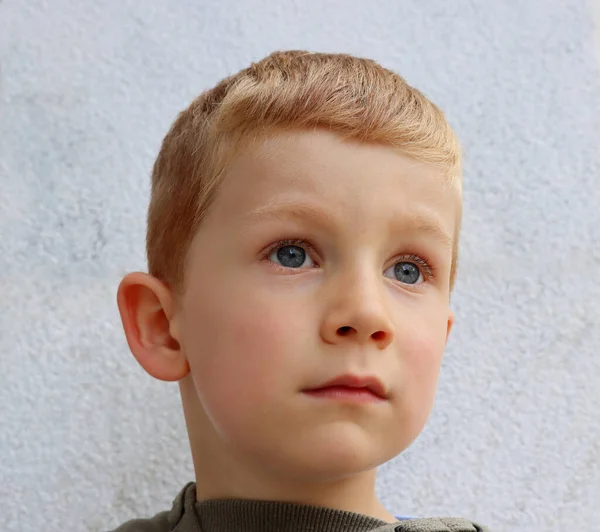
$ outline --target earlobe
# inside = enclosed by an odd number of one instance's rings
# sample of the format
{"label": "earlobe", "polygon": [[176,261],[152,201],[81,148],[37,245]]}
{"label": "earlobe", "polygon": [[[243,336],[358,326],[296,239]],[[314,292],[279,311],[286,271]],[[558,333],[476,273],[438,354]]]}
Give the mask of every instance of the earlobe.
{"label": "earlobe", "polygon": [[454,314],[451,310],[449,313],[447,324],[446,343],[447,343],[450,333],[454,324],[455,318]]}
{"label": "earlobe", "polygon": [[124,330],[130,350],[138,362],[151,376],[163,381],[179,381],[189,373],[189,366],[179,344],[179,339],[172,334],[174,328],[173,295],[167,286],[157,279],[147,274],[135,272],[127,275],[120,283],[117,295],[117,302]]}

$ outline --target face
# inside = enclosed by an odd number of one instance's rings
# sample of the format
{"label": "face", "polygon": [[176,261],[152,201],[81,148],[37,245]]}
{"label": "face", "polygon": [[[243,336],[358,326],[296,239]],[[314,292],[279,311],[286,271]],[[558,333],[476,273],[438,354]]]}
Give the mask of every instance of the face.
{"label": "face", "polygon": [[[336,479],[372,469],[402,452],[422,430],[433,404],[440,365],[452,319],[449,307],[449,281],[459,198],[436,171],[387,147],[344,141],[330,132],[281,133],[241,153],[230,169],[218,195],[191,246],[186,271],[186,282],[177,313],[181,347],[187,359],[206,426],[201,428],[243,458],[290,477]],[[322,387],[337,377],[346,377],[345,386]]]}

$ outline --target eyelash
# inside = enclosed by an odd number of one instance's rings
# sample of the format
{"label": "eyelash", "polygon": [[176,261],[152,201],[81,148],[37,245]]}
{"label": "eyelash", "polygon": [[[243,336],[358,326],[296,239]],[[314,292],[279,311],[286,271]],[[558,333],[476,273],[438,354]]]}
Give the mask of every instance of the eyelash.
{"label": "eyelash", "polygon": [[306,250],[314,261],[314,256],[318,254],[313,246],[305,240],[301,239],[285,239],[276,242],[269,246],[262,254],[264,259],[268,258],[273,252],[279,248],[287,246],[296,246],[301,247]]}
{"label": "eyelash", "polygon": [[397,260],[393,263],[395,264],[399,262],[412,262],[418,265],[421,269],[424,276],[426,280],[430,280],[434,278],[434,268],[430,265],[430,261],[422,257],[412,254],[400,256],[400,260]]}
{"label": "eyelash", "polygon": [[[431,261],[426,257],[413,254],[409,254],[398,257],[393,264],[397,264],[399,262],[412,262],[418,265],[426,281],[430,281],[435,278],[435,268],[431,266]],[[287,246],[296,246],[301,247],[306,250],[311,257],[318,263],[313,257],[317,255],[315,248],[309,243],[302,239],[284,239],[274,243],[267,248],[262,255],[263,259],[267,259],[273,252],[279,248]]]}

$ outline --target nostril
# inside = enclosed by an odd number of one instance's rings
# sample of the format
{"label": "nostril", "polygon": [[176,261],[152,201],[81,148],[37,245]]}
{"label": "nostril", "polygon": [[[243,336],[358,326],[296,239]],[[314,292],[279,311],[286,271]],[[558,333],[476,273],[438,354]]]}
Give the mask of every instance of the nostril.
{"label": "nostril", "polygon": [[338,329],[338,334],[341,336],[346,336],[352,331],[352,327],[348,326],[343,326]]}
{"label": "nostril", "polygon": [[386,333],[383,331],[377,331],[371,335],[372,339],[377,342],[383,341],[385,339]]}

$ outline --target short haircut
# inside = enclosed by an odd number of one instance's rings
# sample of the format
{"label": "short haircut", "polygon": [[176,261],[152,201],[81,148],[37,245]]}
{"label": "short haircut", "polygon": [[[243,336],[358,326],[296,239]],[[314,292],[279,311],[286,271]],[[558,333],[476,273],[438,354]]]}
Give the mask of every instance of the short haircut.
{"label": "short haircut", "polygon": [[[195,99],[177,118],[164,139],[152,173],[151,199],[148,212],[146,245],[149,273],[174,288],[182,288],[184,281],[186,256],[191,242],[214,199],[228,165],[242,142],[252,141],[281,130],[309,130],[320,128],[335,132],[343,137],[363,142],[387,145],[412,158],[438,167],[442,176],[451,186],[461,187],[461,156],[459,142],[440,109],[400,76],[373,61],[344,54],[311,53],[302,51],[276,52],[221,82]],[[460,215],[455,236],[450,283],[452,288],[455,280],[460,220]]]}

